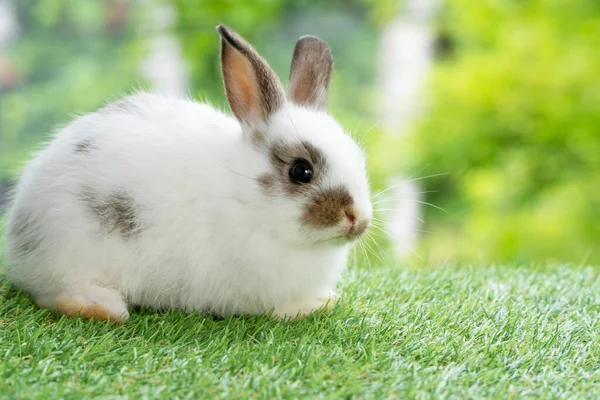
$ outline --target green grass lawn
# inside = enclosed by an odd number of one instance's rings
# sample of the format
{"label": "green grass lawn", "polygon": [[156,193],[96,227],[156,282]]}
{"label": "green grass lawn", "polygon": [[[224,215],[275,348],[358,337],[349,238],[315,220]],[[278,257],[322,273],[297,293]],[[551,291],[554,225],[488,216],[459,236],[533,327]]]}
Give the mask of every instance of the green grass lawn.
{"label": "green grass lawn", "polygon": [[173,398],[268,398],[291,397],[322,398],[444,397],[473,398],[541,397],[581,398],[600,397],[600,280],[596,269],[556,265],[544,267],[446,267],[438,269],[383,268],[355,268],[347,274],[340,288],[344,300],[334,311],[292,323],[275,322],[263,317],[219,319],[176,312],[161,314],[150,311],[133,312],[129,322],[121,326],[64,319],[33,307],[31,300],[2,279],[0,283],[0,398],[80,398],[84,396]]}

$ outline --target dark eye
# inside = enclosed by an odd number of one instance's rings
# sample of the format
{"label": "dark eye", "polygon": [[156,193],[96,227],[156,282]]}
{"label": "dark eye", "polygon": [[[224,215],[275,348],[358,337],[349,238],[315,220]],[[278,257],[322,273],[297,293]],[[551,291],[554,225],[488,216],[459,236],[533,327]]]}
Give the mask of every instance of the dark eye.
{"label": "dark eye", "polygon": [[289,171],[289,175],[290,179],[293,183],[308,183],[312,180],[313,174],[313,169],[309,162],[303,159],[299,159],[294,161]]}

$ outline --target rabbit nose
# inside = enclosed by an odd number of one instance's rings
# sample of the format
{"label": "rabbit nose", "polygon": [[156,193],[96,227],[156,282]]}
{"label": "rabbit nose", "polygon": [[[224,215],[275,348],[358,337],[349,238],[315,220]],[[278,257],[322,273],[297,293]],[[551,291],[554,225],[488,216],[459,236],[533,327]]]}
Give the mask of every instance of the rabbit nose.
{"label": "rabbit nose", "polygon": [[347,208],[349,209],[345,209],[345,214],[348,221],[352,227],[356,222],[356,221],[358,214],[358,210],[355,208]]}

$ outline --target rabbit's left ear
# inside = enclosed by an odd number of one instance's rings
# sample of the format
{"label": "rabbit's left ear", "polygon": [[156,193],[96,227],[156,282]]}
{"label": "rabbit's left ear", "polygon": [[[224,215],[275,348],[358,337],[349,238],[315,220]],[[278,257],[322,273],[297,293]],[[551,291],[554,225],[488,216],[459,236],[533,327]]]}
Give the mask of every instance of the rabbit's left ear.
{"label": "rabbit's left ear", "polygon": [[319,110],[325,110],[327,106],[328,89],[333,67],[333,61],[330,49],[323,41],[316,37],[312,36],[303,36],[297,42],[295,48],[290,71],[288,90],[288,98],[295,104]]}

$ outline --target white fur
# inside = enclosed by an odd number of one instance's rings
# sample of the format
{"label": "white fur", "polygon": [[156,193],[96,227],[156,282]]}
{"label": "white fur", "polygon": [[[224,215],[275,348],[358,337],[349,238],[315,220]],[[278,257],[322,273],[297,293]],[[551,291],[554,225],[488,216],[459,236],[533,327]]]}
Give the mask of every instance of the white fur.
{"label": "white fur", "polygon": [[[272,309],[301,309],[318,297],[329,295],[345,267],[350,246],[349,242],[329,240],[341,232],[342,226],[324,230],[308,229],[300,223],[305,199],[293,200],[285,196],[270,197],[261,190],[256,178],[272,169],[268,151],[251,143],[250,137],[236,120],[205,104],[141,93],[128,98],[129,109],[109,108],[79,118],[57,133],[49,145],[28,164],[17,187],[8,218],[6,240],[6,272],[11,281],[33,294],[39,304],[53,309],[54,299],[64,292],[93,298],[96,291],[105,296],[104,289],[120,293],[127,303],[162,309],[174,308],[227,315],[265,313]],[[285,104],[264,128],[268,140],[309,141],[325,154],[329,167],[324,187],[346,186],[362,215],[370,219],[371,211],[363,154],[353,141],[332,118],[325,113]],[[80,198],[82,187],[91,187],[103,196],[121,188],[131,195],[140,209],[144,228],[135,240],[126,241],[117,234],[107,234],[86,209]],[[11,233],[11,225],[19,210],[26,210],[38,223],[38,233],[42,241],[35,251],[26,256],[17,251],[19,237]],[[83,155],[74,151],[76,144],[85,138],[93,138],[99,145]]]}

